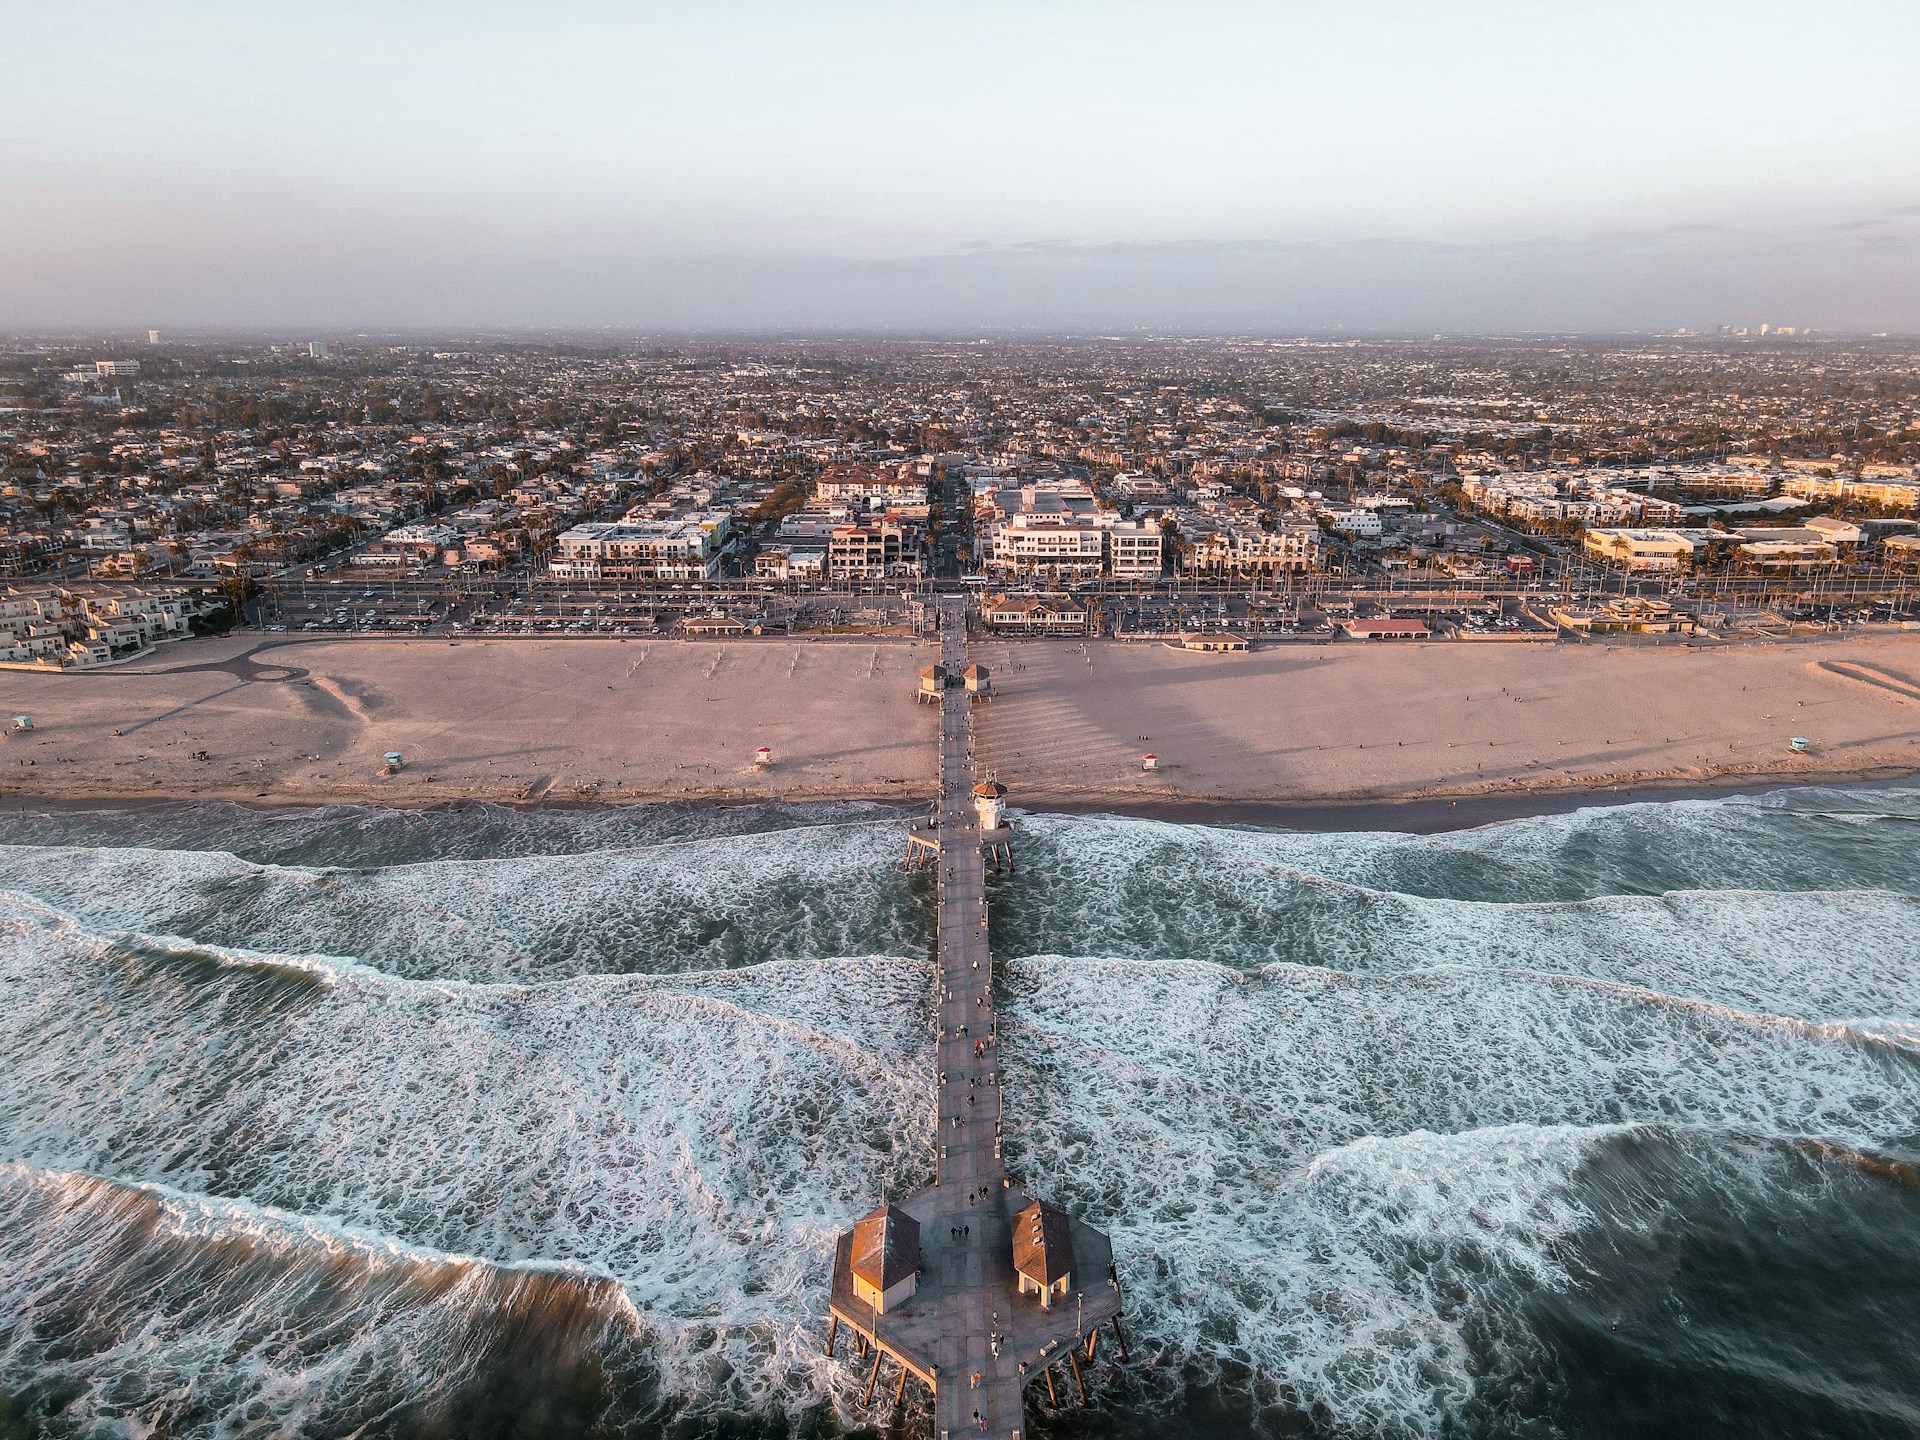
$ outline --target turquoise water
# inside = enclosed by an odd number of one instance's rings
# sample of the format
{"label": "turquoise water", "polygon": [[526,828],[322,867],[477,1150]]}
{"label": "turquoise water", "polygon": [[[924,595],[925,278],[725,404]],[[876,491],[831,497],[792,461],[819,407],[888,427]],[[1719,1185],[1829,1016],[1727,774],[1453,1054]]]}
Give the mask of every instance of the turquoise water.
{"label": "turquoise water", "polygon": [[[831,1237],[880,1193],[925,1179],[932,1123],[930,897],[899,869],[901,814],[878,806],[396,811],[178,806],[0,814],[0,1435],[828,1434],[865,1425],[849,1363],[819,1354]],[[1920,790],[1819,790],[1602,808],[1431,836],[1184,825],[1102,816],[1020,816],[1020,871],[995,894],[1012,1166],[1112,1232],[1128,1296],[1134,1364],[1097,1366],[1093,1411],[1030,1411],[1034,1435],[1881,1436],[1920,1431]]]}

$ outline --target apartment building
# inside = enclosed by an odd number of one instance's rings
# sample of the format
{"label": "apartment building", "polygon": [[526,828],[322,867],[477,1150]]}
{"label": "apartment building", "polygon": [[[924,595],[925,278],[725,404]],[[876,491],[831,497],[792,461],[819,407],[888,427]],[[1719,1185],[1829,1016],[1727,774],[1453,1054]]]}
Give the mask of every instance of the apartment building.
{"label": "apartment building", "polygon": [[190,635],[193,618],[203,610],[199,601],[181,591],[150,591],[116,588],[97,591],[60,589],[32,592],[10,591],[0,598],[0,663],[61,667],[94,665],[145,648],[161,640]]}
{"label": "apartment building", "polygon": [[991,528],[985,552],[988,569],[1043,573],[1063,577],[1090,578],[1100,574],[1105,556],[1105,529],[1094,519],[1052,514],[1022,512]]}
{"label": "apartment building", "polygon": [[1195,573],[1217,575],[1265,575],[1306,572],[1317,565],[1323,544],[1320,530],[1313,525],[1284,525],[1272,531],[1236,526],[1224,528],[1197,540],[1189,562]]}
{"label": "apartment building", "polygon": [[826,567],[828,575],[837,579],[875,579],[902,576],[918,576],[922,570],[917,529],[895,516],[869,522],[844,524],[834,528],[827,540]]}
{"label": "apartment building", "polygon": [[1321,511],[1330,527],[1338,533],[1357,539],[1378,539],[1384,534],[1384,528],[1381,514],[1377,510],[1354,507],[1326,506]]}
{"label": "apartment building", "polygon": [[1691,565],[1696,547],[1692,540],[1674,531],[1660,529],[1596,528],[1585,531],[1582,542],[1584,551],[1592,557],[1636,571],[1676,571]]}
{"label": "apartment building", "polygon": [[1568,522],[1589,526],[1625,526],[1679,523],[1685,511],[1678,504],[1614,486],[1593,474],[1546,472],[1468,476],[1461,484],[1468,503],[1482,512],[1534,523]]}
{"label": "apartment building", "polygon": [[669,519],[624,519],[618,522],[597,522],[572,527],[557,536],[557,555],[549,567],[556,577],[582,579],[617,578],[677,580],[703,580],[717,577],[720,551],[730,530],[727,512],[709,510]]}
{"label": "apartment building", "polygon": [[888,506],[926,504],[930,484],[927,476],[911,463],[903,462],[895,465],[843,465],[830,467],[814,482],[813,493],[816,500],[824,504],[881,505]]}
{"label": "apartment building", "polygon": [[[1871,477],[1813,472],[1789,474],[1782,487],[1784,495],[1810,501],[1837,501],[1905,512],[1920,509],[1920,483],[1910,478],[1898,478],[1881,473]],[[1872,467],[1880,472],[1896,467]]]}
{"label": "apartment building", "polygon": [[1161,574],[1163,567],[1164,537],[1158,524],[1118,522],[1105,527],[1107,573],[1119,578],[1151,578]]}

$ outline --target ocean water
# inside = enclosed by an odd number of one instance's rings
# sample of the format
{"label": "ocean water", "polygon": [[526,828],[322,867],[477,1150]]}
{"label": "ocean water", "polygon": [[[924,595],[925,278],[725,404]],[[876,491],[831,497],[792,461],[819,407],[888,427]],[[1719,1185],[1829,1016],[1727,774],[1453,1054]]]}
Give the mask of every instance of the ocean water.
{"label": "ocean water", "polygon": [[[874,806],[395,811],[186,805],[0,814],[0,1436],[807,1436],[926,1427],[925,1405],[860,1412],[850,1360],[820,1355],[831,1238],[882,1194],[920,1185],[931,1167],[931,895],[899,868],[902,812]],[[1188,825],[1102,816],[1018,816],[1020,871],[994,891],[1012,1166],[1113,1234],[1135,1359],[1094,1366],[1092,1410],[1029,1408],[1035,1436],[1915,1436],[1920,1422],[1920,790],[1889,787],[1625,805],[1426,836]]]}

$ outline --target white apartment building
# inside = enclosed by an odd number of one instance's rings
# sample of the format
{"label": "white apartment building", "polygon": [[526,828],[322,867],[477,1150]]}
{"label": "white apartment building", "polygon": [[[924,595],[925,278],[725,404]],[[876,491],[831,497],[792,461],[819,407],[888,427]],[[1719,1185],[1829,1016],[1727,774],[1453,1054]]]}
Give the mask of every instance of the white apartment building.
{"label": "white apartment building", "polygon": [[829,537],[827,551],[827,570],[834,578],[871,579],[901,576],[918,576],[922,570],[917,528],[888,516],[869,523],[850,523],[836,527]]}
{"label": "white apartment building", "polygon": [[1105,555],[1104,530],[1095,520],[1023,512],[990,529],[986,563],[991,569],[1043,571],[1060,575],[1094,576],[1100,573]]}
{"label": "white apartment building", "polygon": [[703,580],[717,577],[720,551],[728,534],[729,518],[725,512],[709,511],[661,520],[624,519],[618,522],[595,522],[572,527],[556,537],[557,553],[549,568],[556,577],[581,579],[640,578],[675,580]]}
{"label": "white apartment building", "polygon": [[1676,571],[1690,565],[1696,548],[1693,541],[1675,531],[1655,529],[1596,528],[1587,530],[1583,538],[1583,547],[1590,556],[1638,571]]}
{"label": "white apartment building", "polygon": [[1322,511],[1331,527],[1339,533],[1357,538],[1379,538],[1383,533],[1382,515],[1376,510],[1341,507],[1327,507]]}
{"label": "white apartment building", "polygon": [[842,466],[829,469],[814,483],[814,497],[819,501],[832,504],[899,505],[925,504],[930,484],[926,475],[916,474],[913,466],[902,464],[895,466]]}
{"label": "white apartment building", "polygon": [[1159,525],[1121,521],[1106,527],[1108,570],[1113,576],[1124,578],[1145,578],[1157,576],[1162,572],[1164,538]]}
{"label": "white apartment building", "polygon": [[1783,486],[1783,493],[1792,497],[1811,500],[1836,500],[1900,511],[1910,511],[1920,508],[1920,482],[1909,479],[1855,477],[1844,475],[1795,474],[1788,477]]}
{"label": "white apartment building", "polygon": [[1608,485],[1594,474],[1480,474],[1463,479],[1462,488],[1470,504],[1482,512],[1535,522],[1565,521],[1588,526],[1616,526],[1677,524],[1685,513],[1679,504]]}
{"label": "white apartment building", "polygon": [[187,636],[200,605],[184,593],[117,590],[101,593],[58,591],[35,594],[12,592],[0,598],[0,663],[81,666],[104,663],[118,653],[141,649],[163,639]]}
{"label": "white apartment building", "polygon": [[1807,500],[1837,500],[1843,498],[1846,481],[1843,477],[1829,473],[1796,473],[1788,476],[1783,483],[1782,492],[1786,496]]}
{"label": "white apartment building", "polygon": [[826,574],[827,553],[824,549],[806,545],[776,543],[764,547],[755,558],[755,576],[760,579],[780,581],[818,580]]}
{"label": "white apartment building", "polygon": [[1124,520],[1116,510],[1104,508],[1084,482],[1068,477],[1045,477],[1010,486],[1001,476],[975,477],[975,515],[983,565],[991,570],[1061,577],[1090,578],[1106,572],[1126,579],[1158,576],[1163,569],[1164,539],[1157,522]]}

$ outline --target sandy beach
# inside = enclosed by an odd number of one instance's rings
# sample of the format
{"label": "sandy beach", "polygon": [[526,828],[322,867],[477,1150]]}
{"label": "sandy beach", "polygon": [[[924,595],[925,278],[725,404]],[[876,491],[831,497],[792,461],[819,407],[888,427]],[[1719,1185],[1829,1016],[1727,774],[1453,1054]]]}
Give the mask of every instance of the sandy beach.
{"label": "sandy beach", "polygon": [[[982,754],[1023,802],[1263,801],[1317,803],[1652,787],[1908,774],[1920,768],[1920,637],[1889,636],[1840,642],[1755,644],[1704,649],[1661,646],[1450,644],[1280,647],[1243,654],[1193,654],[1158,645],[984,645],[978,652],[1005,682],[980,724]],[[1810,741],[1802,755],[1789,748],[1796,735]],[[1156,754],[1158,770],[1144,772],[1144,754]]]}
{"label": "sandy beach", "polygon": [[[32,714],[36,729],[0,747],[0,791],[75,798],[100,795],[428,804],[460,799],[897,798],[931,793],[934,767],[933,720],[911,695],[926,649],[913,641],[678,643],[610,640],[316,641],[264,643],[258,637],[177,643],[131,668],[56,675],[0,673],[6,712]],[[398,750],[407,758],[400,774],[381,775],[383,753]],[[774,752],[770,768],[753,764],[762,745]]]}
{"label": "sandy beach", "polygon": [[[933,791],[934,716],[912,693],[930,649],[912,641],[264,640],[258,635],[171,645],[133,666],[89,673],[0,675],[5,712],[31,714],[36,728],[0,746],[0,793],[70,799],[165,796],[418,805],[456,800],[921,799]],[[1313,804],[1908,774],[1920,769],[1920,637],[1721,646],[1293,645],[1238,655],[1190,654],[1155,644],[984,641],[974,651],[993,671],[997,697],[979,710],[979,754],[1025,805],[1271,802]],[[407,756],[399,775],[379,774],[388,750]],[[774,764],[752,763],[764,744]]]}

